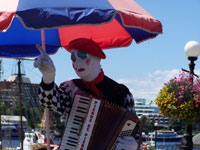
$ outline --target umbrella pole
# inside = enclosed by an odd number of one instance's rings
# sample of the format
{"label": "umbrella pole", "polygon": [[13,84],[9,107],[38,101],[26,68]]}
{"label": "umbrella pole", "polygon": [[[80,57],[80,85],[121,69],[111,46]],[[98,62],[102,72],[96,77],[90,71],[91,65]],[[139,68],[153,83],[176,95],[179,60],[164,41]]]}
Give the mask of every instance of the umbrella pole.
{"label": "umbrella pole", "polygon": [[[46,119],[45,120],[46,131],[47,145],[47,150],[50,150],[50,138],[49,123],[49,109],[47,108],[45,108]],[[45,33],[43,29],[41,30],[41,34],[42,46],[45,51],[46,50],[45,45]]]}

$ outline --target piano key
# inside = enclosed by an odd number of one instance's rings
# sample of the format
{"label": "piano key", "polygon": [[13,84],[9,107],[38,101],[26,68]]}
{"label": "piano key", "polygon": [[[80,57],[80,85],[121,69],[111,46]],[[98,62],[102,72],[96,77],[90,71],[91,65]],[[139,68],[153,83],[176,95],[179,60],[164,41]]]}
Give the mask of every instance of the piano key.
{"label": "piano key", "polygon": [[[74,140],[74,139],[68,137],[70,137],[74,135],[70,135],[66,137],[63,137],[63,142],[69,142],[67,141],[71,140],[78,143],[78,140]],[[76,136],[76,139],[78,139],[80,137]]]}
{"label": "piano key", "polygon": [[89,102],[80,100],[79,103],[85,104],[89,104]]}
{"label": "piano key", "polygon": [[70,135],[71,136],[78,139],[80,135],[79,134],[78,132],[74,132],[74,133],[70,131],[68,132],[68,136],[65,136],[65,139],[68,140],[67,137],[68,139]]}
{"label": "piano key", "polygon": [[72,120],[79,122],[84,122],[82,121],[84,120],[75,118]]}
{"label": "piano key", "polygon": [[79,98],[86,101],[90,101],[90,98],[86,97],[81,97]]}
{"label": "piano key", "polygon": [[78,136],[78,133],[71,130],[70,133],[77,134]]}
{"label": "piano key", "polygon": [[[62,148],[59,150],[63,150],[67,149],[72,150],[76,150],[77,145],[71,144],[67,142],[64,141],[61,146]],[[65,143],[64,144],[64,142],[65,142]]]}
{"label": "piano key", "polygon": [[71,150],[76,150],[77,145],[72,144],[68,143],[67,142],[65,147]]}
{"label": "piano key", "polygon": [[[71,130],[67,130],[65,133],[66,135],[74,137],[78,137],[79,135],[79,131],[76,131],[76,133],[71,133]],[[74,130],[74,132],[75,132],[75,131]]]}
{"label": "piano key", "polygon": [[77,145],[78,143],[78,141],[76,142],[72,140],[68,140],[68,142],[73,143]]}
{"label": "piano key", "polygon": [[69,136],[70,139],[73,139],[78,141],[78,138],[73,137]]}
{"label": "piano key", "polygon": [[[85,118],[86,117],[86,113],[77,112],[75,113],[73,112],[69,114],[72,116],[71,119],[74,118],[75,115],[77,115],[77,116]],[[70,118],[69,117],[69,119],[70,119]]]}
{"label": "piano key", "polygon": [[69,130],[73,127],[77,128],[78,130],[83,126],[81,125],[70,123],[66,130],[68,131]]}
{"label": "piano key", "polygon": [[87,114],[88,111],[79,109],[76,109],[76,112],[83,113],[83,114]]}
{"label": "piano key", "polygon": [[78,131],[79,129],[72,127],[71,126],[71,130]]}
{"label": "piano key", "polygon": [[73,146],[74,144],[74,147],[77,147],[79,141],[74,141],[69,139],[66,143],[68,143],[69,146]]}
{"label": "piano key", "polygon": [[79,118],[83,120],[86,118],[79,116],[75,115],[74,117],[77,118]]}
{"label": "piano key", "polygon": [[85,107],[78,106],[77,108],[80,109],[85,110],[89,110]]}
{"label": "piano key", "polygon": [[84,111],[87,111],[88,109],[88,107],[86,106],[78,106],[80,107],[76,107],[76,109]]}

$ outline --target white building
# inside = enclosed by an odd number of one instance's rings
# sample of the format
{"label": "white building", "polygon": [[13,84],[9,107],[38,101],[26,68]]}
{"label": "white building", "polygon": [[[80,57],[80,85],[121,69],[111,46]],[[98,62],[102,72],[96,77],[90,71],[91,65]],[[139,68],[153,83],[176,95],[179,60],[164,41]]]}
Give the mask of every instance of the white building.
{"label": "white building", "polygon": [[167,117],[162,116],[164,115],[159,114],[159,111],[157,107],[155,106],[150,106],[150,105],[146,103],[146,99],[141,98],[137,98],[136,100],[135,98],[135,110],[138,117],[141,118],[141,116],[145,116],[152,121],[156,122],[160,125],[158,126],[168,126],[168,124],[169,118]]}
{"label": "white building", "polygon": [[158,114],[158,113],[152,106],[151,108],[149,104],[146,104],[146,99],[140,98],[136,99],[135,100],[135,109],[136,113],[139,118],[143,115],[148,116],[146,115],[151,115]]}
{"label": "white building", "polygon": [[[7,126],[9,126],[9,124],[13,124],[17,126],[20,126],[20,120],[21,122],[20,117],[21,116],[11,115],[1,115],[1,124]],[[27,126],[27,120],[24,115],[23,117],[22,115],[22,123],[24,128],[28,127]]]}

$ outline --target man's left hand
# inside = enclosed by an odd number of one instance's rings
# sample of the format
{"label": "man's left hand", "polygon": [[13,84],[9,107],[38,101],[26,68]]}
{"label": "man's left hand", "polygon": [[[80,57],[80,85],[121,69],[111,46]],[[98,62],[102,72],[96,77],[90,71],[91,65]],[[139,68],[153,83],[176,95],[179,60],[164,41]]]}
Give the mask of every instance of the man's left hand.
{"label": "man's left hand", "polygon": [[137,147],[138,145],[134,137],[130,136],[125,136],[122,138],[119,137],[117,138],[118,142],[116,145],[116,150],[137,150]]}

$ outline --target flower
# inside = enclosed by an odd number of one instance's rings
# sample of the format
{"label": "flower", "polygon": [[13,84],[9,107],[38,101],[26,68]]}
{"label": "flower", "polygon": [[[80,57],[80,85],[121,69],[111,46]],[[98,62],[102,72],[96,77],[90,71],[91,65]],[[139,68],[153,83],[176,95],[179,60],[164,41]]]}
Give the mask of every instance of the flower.
{"label": "flower", "polygon": [[195,121],[199,118],[200,114],[200,80],[196,78],[192,75],[190,73],[182,72],[177,76],[179,77],[175,77],[168,82],[163,84],[165,85],[163,87],[160,91],[155,101],[155,102],[158,107],[161,114],[169,116],[169,117],[178,118],[184,121]]}

